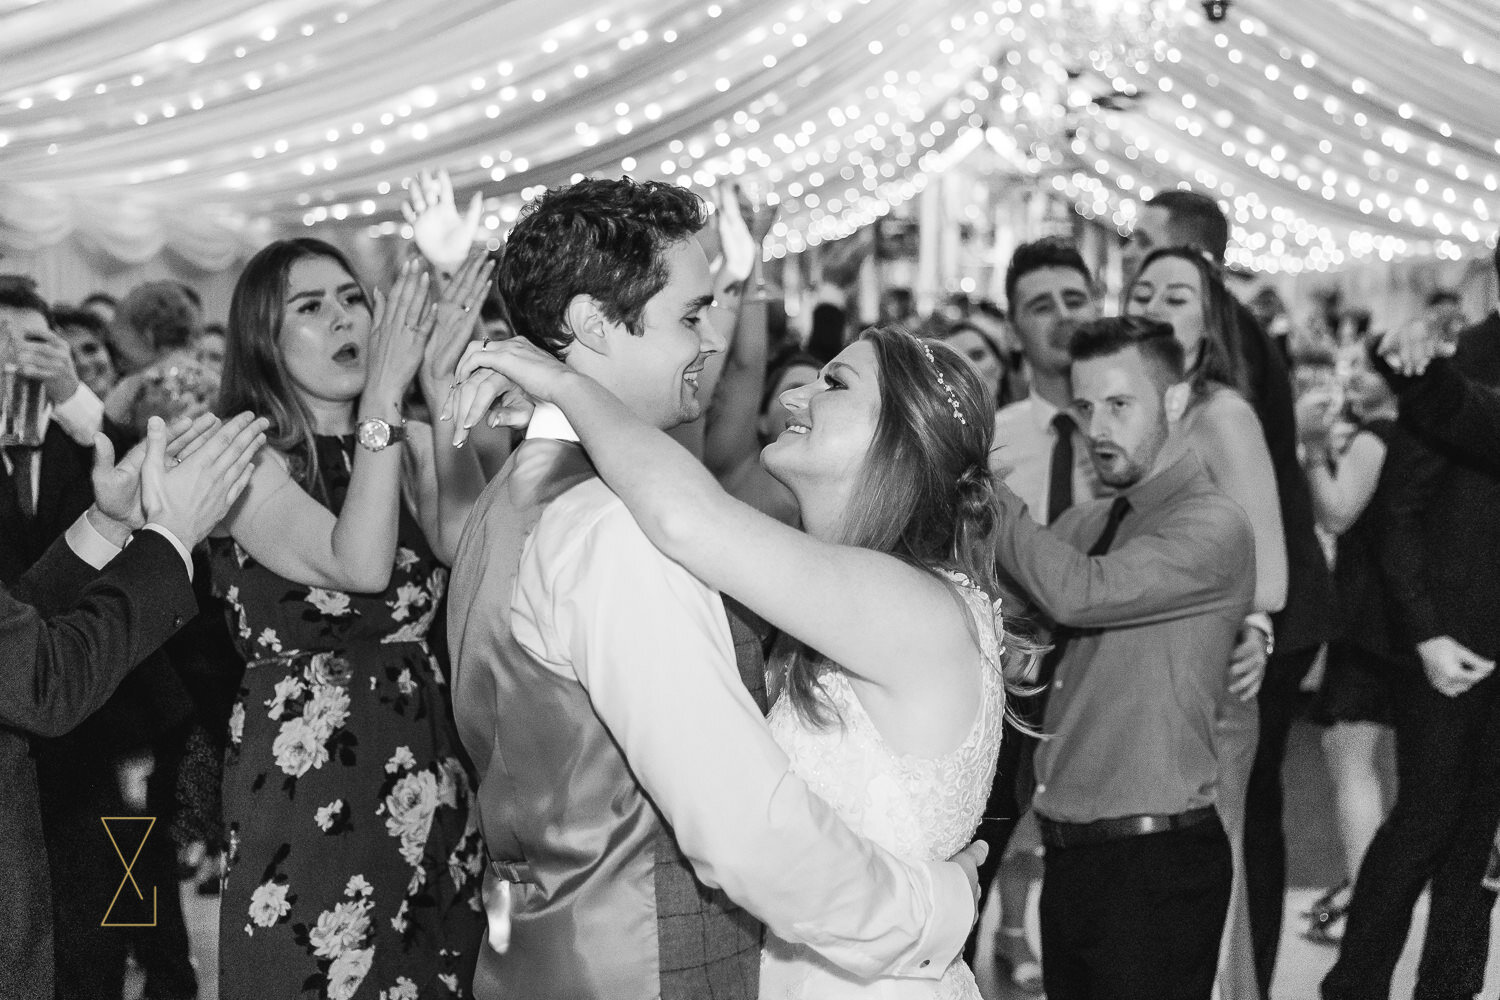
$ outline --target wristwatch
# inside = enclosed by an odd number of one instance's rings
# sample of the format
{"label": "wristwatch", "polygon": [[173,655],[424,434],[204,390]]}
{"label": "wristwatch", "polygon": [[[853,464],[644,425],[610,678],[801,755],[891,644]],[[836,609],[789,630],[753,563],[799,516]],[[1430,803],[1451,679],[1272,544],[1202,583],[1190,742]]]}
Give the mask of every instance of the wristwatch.
{"label": "wristwatch", "polygon": [[362,447],[373,452],[378,452],[393,444],[402,442],[405,437],[404,421],[397,426],[377,417],[367,417],[358,422],[356,430],[356,441]]}

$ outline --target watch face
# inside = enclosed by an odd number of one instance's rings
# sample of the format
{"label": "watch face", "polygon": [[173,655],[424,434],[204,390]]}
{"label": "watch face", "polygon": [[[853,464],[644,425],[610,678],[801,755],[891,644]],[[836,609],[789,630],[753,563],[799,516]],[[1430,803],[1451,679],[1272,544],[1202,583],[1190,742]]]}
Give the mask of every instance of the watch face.
{"label": "watch face", "polygon": [[370,419],[361,422],[358,426],[358,443],[371,450],[381,450],[389,444],[390,428],[385,422],[377,419]]}

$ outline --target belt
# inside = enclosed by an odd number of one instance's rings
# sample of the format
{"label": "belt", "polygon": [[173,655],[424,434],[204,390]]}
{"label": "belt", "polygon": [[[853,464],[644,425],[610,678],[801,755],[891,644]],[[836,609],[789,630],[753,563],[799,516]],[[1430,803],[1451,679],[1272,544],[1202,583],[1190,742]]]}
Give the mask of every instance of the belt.
{"label": "belt", "polygon": [[1194,827],[1216,818],[1215,808],[1209,806],[1169,815],[1138,815],[1105,819],[1087,823],[1072,823],[1056,821],[1037,815],[1044,846],[1051,848],[1065,848],[1102,843],[1157,833]]}

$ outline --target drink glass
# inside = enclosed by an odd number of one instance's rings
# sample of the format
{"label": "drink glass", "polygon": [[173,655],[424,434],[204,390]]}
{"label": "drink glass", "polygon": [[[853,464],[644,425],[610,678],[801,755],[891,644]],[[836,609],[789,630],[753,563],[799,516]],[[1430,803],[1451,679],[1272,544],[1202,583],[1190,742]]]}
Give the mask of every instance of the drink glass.
{"label": "drink glass", "polygon": [[0,326],[0,446],[41,446],[43,439],[43,427],[42,418],[45,405],[45,392],[41,381],[25,377],[21,372],[16,361],[16,334]]}

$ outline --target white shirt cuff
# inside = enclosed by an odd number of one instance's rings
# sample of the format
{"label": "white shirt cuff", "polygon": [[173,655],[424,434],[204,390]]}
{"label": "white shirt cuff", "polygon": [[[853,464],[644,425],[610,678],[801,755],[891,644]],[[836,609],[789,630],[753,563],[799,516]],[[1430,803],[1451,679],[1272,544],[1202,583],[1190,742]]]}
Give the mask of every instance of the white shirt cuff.
{"label": "white shirt cuff", "polygon": [[101,569],[123,550],[106,539],[89,521],[85,512],[66,531],[65,540],[71,550],[81,559],[96,570]]}
{"label": "white shirt cuff", "polygon": [[92,447],[94,435],[101,431],[103,425],[104,405],[91,389],[80,382],[77,390],[67,401],[53,406],[51,416],[73,440],[84,446]]}
{"label": "white shirt cuff", "polygon": [[975,919],[975,900],[969,881],[961,868],[953,862],[926,862],[925,870],[931,882],[934,911],[925,933],[919,941],[915,953],[905,967],[894,970],[895,975],[931,979],[941,978],[948,965],[961,954]]}
{"label": "white shirt cuff", "polygon": [[160,524],[148,523],[142,529],[153,531],[159,534],[169,541],[177,551],[184,563],[187,570],[189,581],[193,579],[193,565],[190,551],[175,534]]}

